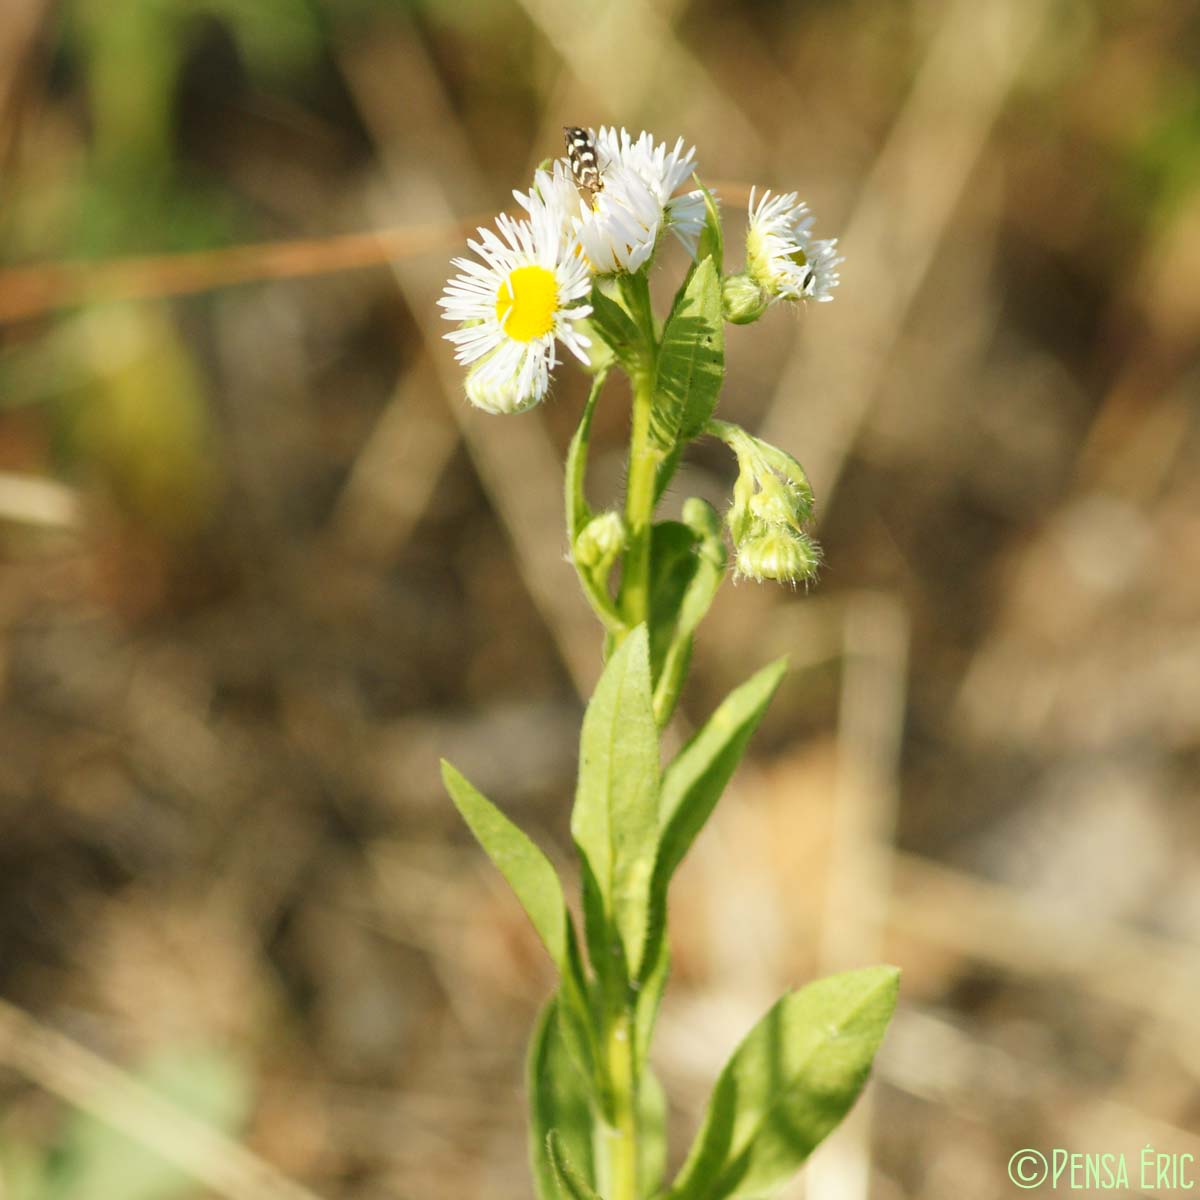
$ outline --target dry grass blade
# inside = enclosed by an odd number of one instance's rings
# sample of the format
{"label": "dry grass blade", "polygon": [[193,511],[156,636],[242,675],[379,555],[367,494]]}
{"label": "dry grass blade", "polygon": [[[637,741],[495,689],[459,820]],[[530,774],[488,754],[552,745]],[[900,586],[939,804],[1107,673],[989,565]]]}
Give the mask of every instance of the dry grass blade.
{"label": "dry grass blade", "polygon": [[69,487],[50,479],[0,472],[0,521],[9,521],[49,528],[75,528],[79,521],[79,503],[77,494]]}
{"label": "dry grass blade", "polygon": [[763,429],[763,436],[776,444],[803,448],[804,464],[826,509],[849,452],[866,417],[910,309],[1002,107],[1046,17],[1047,7],[1039,3],[962,0],[948,9],[909,98],[866,181],[840,245],[855,273],[846,272],[843,290],[854,289],[820,321],[821,353],[814,353],[809,337],[801,337],[785,366]]}
{"label": "dry grass blade", "polygon": [[[564,586],[570,575],[564,564],[559,502],[561,475],[559,455],[537,416],[504,421],[471,408],[462,398],[462,374],[441,338],[443,328],[434,302],[444,278],[443,263],[432,267],[409,259],[395,258],[392,265],[399,286],[416,320],[449,406],[492,503],[514,547],[519,570],[581,694],[588,694],[600,668],[591,616],[577,588]],[[467,179],[477,192],[483,189],[470,149],[452,113],[441,82],[423,46],[411,43],[374,47],[345,60],[351,90],[381,149],[387,170],[387,199],[378,201],[378,209],[410,211],[432,221],[452,219],[450,180]],[[392,165],[387,149],[402,137],[411,143],[418,129],[437,131],[436,143],[422,147],[420,168]],[[404,80],[403,103],[397,103],[397,80]],[[394,129],[397,112],[403,116],[403,130]]]}
{"label": "dry grass blade", "polygon": [[239,245],[210,250],[90,262],[49,263],[0,270],[0,324],[40,316],[57,309],[91,301],[157,298],[190,294],[252,282],[302,277],[383,265],[397,258],[458,247],[464,231],[474,228],[476,221],[448,221],[321,238]]}
{"label": "dry grass blade", "polygon": [[282,1176],[275,1168],[233,1141],[175,1107],[119,1069],[72,1040],[52,1030],[16,1006],[0,1000],[0,1062],[64,1100],[149,1148],[227,1200],[319,1200],[314,1193]]}
{"label": "dry grass blade", "polygon": [[[593,19],[588,23],[583,8],[558,4],[551,0],[520,0],[521,6],[562,57],[593,105],[611,96],[623,114],[639,111],[645,101],[674,96],[686,97],[686,117],[693,128],[725,128],[737,143],[760,152],[763,138],[754,124],[741,110],[735,99],[722,89],[671,28],[662,6],[629,0],[590,9]],[[545,132],[562,122],[556,110],[548,114]]]}
{"label": "dry grass blade", "polygon": [[[909,619],[901,604],[888,595],[857,594],[848,598],[843,634],[843,671],[838,732],[837,788],[821,949],[822,972],[835,972],[884,959],[884,927],[891,884],[892,858],[899,797],[898,765],[906,702]],[[808,1200],[864,1200],[870,1194],[873,1094],[867,1091],[807,1171]]]}

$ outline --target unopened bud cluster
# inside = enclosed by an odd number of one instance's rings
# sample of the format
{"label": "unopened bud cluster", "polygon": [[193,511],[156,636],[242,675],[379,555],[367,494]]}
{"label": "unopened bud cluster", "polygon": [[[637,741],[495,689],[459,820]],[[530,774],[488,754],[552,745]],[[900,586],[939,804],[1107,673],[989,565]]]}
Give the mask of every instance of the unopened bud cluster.
{"label": "unopened bud cluster", "polygon": [[797,461],[787,453],[728,422],[710,421],[709,431],[726,442],[738,458],[739,472],[726,520],[734,545],[736,574],[760,581],[770,579],[794,584],[814,578],[821,563],[819,546],[803,529],[812,516],[813,496],[807,477]]}

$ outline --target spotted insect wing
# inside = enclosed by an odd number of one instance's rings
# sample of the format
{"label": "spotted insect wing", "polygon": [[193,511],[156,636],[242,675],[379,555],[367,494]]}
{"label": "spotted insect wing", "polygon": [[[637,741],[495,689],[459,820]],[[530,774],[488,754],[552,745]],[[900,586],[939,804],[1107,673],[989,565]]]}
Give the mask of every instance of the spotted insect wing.
{"label": "spotted insect wing", "polygon": [[577,127],[564,127],[564,136],[569,164],[574,182],[589,204],[594,203],[595,195],[603,188],[595,142],[591,134],[585,129]]}

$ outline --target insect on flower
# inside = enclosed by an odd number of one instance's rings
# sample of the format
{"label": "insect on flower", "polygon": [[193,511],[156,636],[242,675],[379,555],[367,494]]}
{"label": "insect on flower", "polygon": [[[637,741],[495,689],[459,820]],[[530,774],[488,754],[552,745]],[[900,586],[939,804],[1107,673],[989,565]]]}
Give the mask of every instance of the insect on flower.
{"label": "insect on flower", "polygon": [[573,180],[580,193],[591,208],[595,208],[595,197],[604,187],[600,172],[595,139],[586,129],[575,127],[563,127],[568,160]]}

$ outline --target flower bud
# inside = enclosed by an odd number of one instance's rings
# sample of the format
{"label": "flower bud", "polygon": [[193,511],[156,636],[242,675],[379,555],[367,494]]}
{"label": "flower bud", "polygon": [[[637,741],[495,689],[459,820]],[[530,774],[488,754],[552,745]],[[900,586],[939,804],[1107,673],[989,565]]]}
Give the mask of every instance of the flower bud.
{"label": "flower bud", "polygon": [[738,547],[736,561],[736,570],[739,575],[760,581],[768,579],[784,582],[796,583],[814,578],[820,565],[820,555],[818,546],[802,532],[782,527],[770,527],[764,525]]}
{"label": "flower bud", "polygon": [[573,551],[575,563],[582,569],[590,571],[606,571],[624,547],[626,539],[625,526],[620,514],[614,511],[609,511],[593,517],[579,534],[574,543]]}
{"label": "flower bud", "polygon": [[486,361],[468,374],[465,383],[466,396],[474,406],[496,415],[505,415],[519,413],[535,406],[544,397],[535,390],[527,394],[519,389],[517,376],[497,380],[494,374],[483,370],[487,365]]}
{"label": "flower bud", "polygon": [[740,325],[748,324],[758,320],[766,310],[770,301],[770,296],[756,280],[745,274],[727,276],[722,285],[723,314],[726,320],[733,324]]}
{"label": "flower bud", "polygon": [[810,496],[800,491],[774,474],[766,473],[756,477],[760,489],[751,496],[748,502],[748,509],[751,517],[766,524],[796,527],[803,525],[813,515]]}

